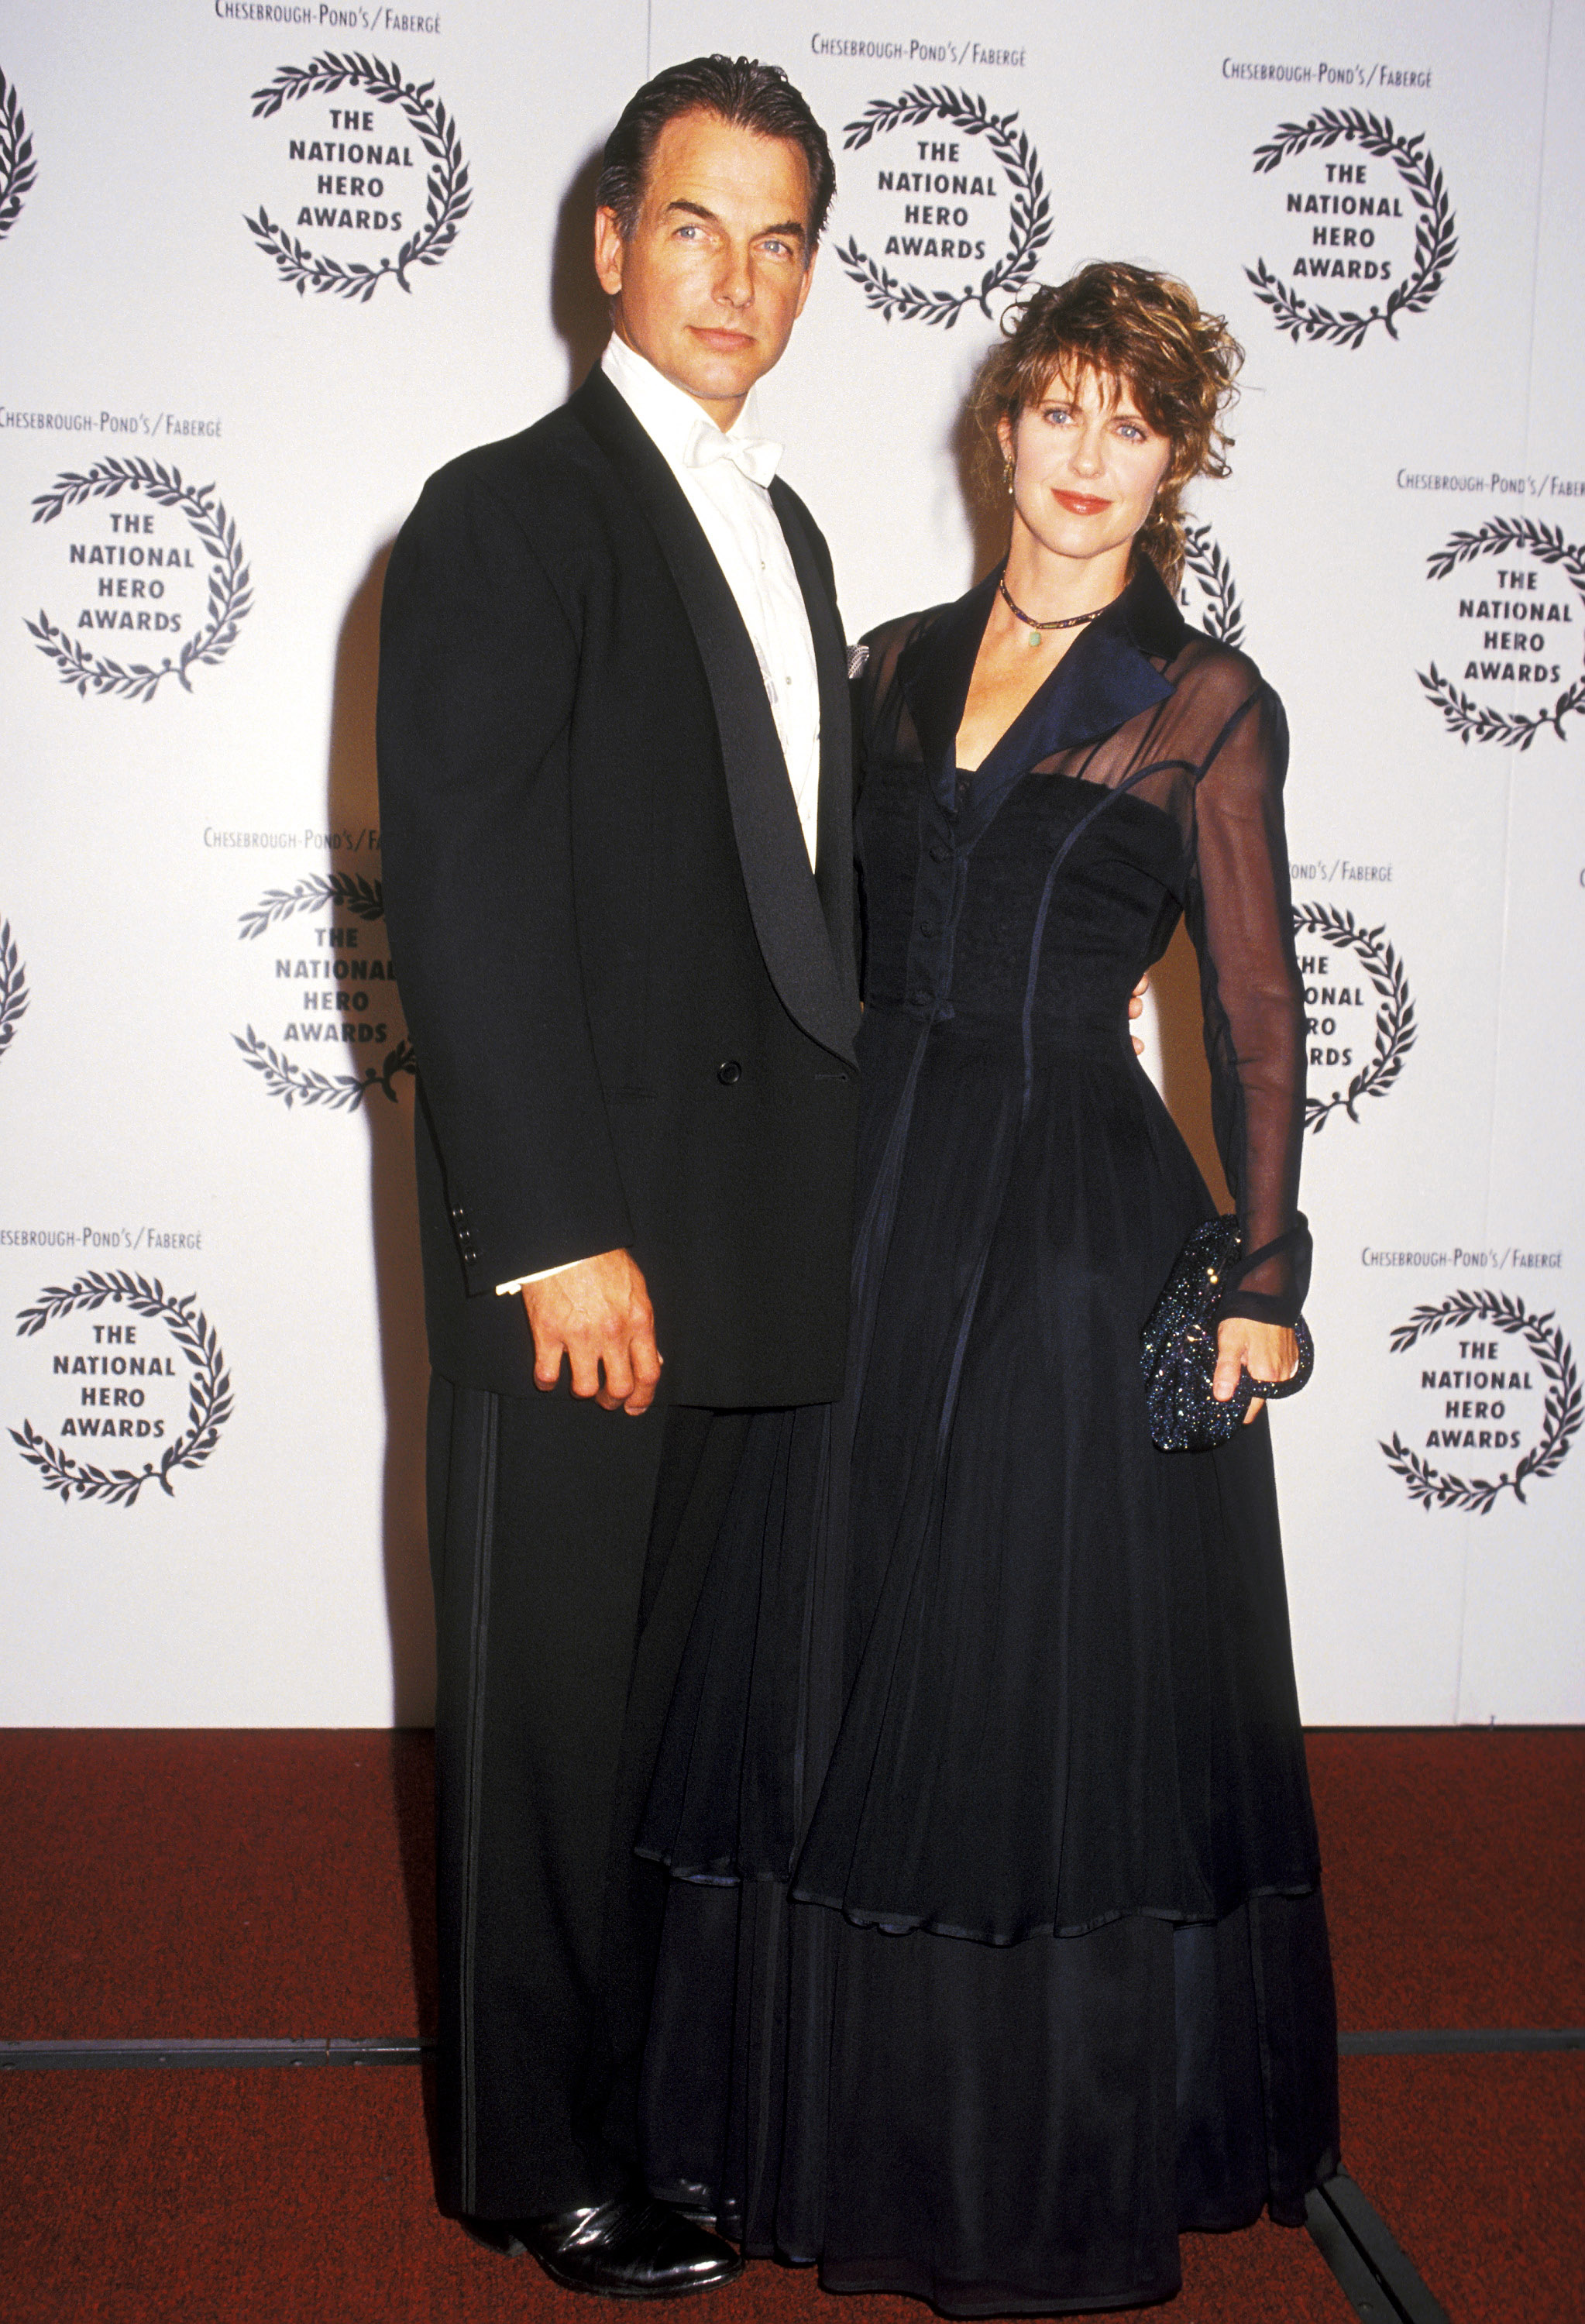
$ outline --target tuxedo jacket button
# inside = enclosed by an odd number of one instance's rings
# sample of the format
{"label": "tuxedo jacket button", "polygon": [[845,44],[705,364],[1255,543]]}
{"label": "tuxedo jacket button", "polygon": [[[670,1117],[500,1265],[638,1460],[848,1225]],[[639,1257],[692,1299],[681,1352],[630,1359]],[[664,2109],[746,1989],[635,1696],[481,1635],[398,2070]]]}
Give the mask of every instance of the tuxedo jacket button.
{"label": "tuxedo jacket button", "polygon": [[716,1069],[716,1078],[723,1086],[731,1086],[741,1081],[742,1069],[740,1062],[734,1059],[729,1059],[721,1063]]}

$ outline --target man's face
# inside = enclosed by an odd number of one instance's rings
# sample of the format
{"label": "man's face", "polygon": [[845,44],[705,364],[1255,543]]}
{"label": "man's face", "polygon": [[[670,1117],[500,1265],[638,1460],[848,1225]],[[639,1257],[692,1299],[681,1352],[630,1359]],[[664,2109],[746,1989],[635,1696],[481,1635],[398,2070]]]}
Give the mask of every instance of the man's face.
{"label": "man's face", "polygon": [[808,237],[810,188],[806,163],[797,145],[729,124],[709,112],[691,111],[668,121],[655,143],[640,209],[630,239],[622,240],[613,211],[596,212],[595,272],[612,300],[617,334],[725,428],[732,426],[751,385],[779,361],[807,296],[812,272]]}

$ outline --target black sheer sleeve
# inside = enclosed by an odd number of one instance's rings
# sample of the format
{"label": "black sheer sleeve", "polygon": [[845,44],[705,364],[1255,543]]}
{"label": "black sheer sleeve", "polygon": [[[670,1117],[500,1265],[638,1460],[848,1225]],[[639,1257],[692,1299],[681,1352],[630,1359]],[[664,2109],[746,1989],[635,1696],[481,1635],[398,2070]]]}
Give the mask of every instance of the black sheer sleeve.
{"label": "black sheer sleeve", "polygon": [[1240,1223],[1244,1256],[1219,1312],[1287,1326],[1296,1319],[1307,1289],[1312,1250],[1306,1223],[1297,1205],[1304,1113],[1306,1041],[1304,994],[1295,952],[1282,791],[1287,760],[1287,729],[1279,698],[1263,683],[1230,710],[1201,768],[1193,806],[1193,841],[1185,913],[1199,957],[1215,1132]]}
{"label": "black sheer sleeve", "polygon": [[867,1001],[871,945],[870,904],[860,806],[871,769],[902,754],[917,756],[917,746],[898,676],[898,659],[914,639],[945,609],[938,607],[890,620],[866,633],[856,650],[850,682],[853,740],[852,757],[855,834],[855,925],[861,998]]}
{"label": "black sheer sleeve", "polygon": [[918,750],[898,677],[898,665],[904,651],[946,608],[938,606],[888,621],[865,634],[857,650],[863,658],[852,677],[850,688],[853,710],[855,805],[869,764],[898,754],[899,750],[911,756]]}

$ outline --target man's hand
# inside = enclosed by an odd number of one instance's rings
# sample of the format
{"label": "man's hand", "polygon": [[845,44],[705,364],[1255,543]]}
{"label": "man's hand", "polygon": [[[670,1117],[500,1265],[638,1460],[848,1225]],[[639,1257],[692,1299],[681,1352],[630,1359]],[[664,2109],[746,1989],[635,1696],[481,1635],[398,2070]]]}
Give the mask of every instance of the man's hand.
{"label": "man's hand", "polygon": [[627,1250],[620,1249],[593,1257],[522,1287],[521,1296],[535,1344],[535,1386],[547,1391],[558,1386],[564,1355],[570,1364],[572,1391],[576,1397],[594,1398],[608,1412],[620,1407],[634,1417],[650,1409],[663,1363],[656,1346],[653,1314],[642,1273]]}
{"label": "man's hand", "polygon": [[[1130,1021],[1137,1020],[1143,1013],[1143,998],[1148,989],[1149,978],[1147,973],[1136,986],[1128,1004],[1128,1015]],[[1130,1037],[1137,1055],[1143,1055],[1144,1044],[1137,1034]]]}
{"label": "man's hand", "polygon": [[[1289,1379],[1298,1369],[1298,1343],[1294,1331],[1246,1318],[1226,1318],[1218,1325],[1218,1353],[1212,1385],[1212,1395],[1217,1401],[1230,1402],[1238,1388],[1241,1371],[1247,1370],[1253,1380],[1277,1383]],[[1264,1408],[1265,1398],[1252,1398],[1243,1425],[1250,1425]]]}

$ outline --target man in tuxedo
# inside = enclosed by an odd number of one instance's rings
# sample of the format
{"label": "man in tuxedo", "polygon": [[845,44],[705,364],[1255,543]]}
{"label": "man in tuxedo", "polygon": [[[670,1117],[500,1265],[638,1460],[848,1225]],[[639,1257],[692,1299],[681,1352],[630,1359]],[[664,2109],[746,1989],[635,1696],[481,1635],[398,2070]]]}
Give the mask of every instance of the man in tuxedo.
{"label": "man in tuxedo", "polygon": [[636,2141],[637,2089],[665,1879],[631,1849],[686,1634],[752,1407],[833,1400],[843,1376],[856,1085],[850,745],[845,650],[825,544],[756,429],[751,389],[780,355],[805,300],[834,178],[825,134],[779,70],[715,56],[664,71],[633,97],[605,148],[594,258],[614,326],[604,360],[564,409],[431,477],[392,553],[382,611],[379,750],[388,931],[419,1068],[417,1158],[430,1354],[429,1519],[438,1627],[439,2154],[441,2205],[502,2253],[533,2252],[558,2282],[592,2291],[665,2293],[725,2281],[742,2264],[705,2227],[647,2197]]}

